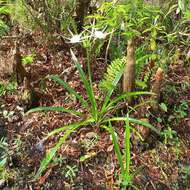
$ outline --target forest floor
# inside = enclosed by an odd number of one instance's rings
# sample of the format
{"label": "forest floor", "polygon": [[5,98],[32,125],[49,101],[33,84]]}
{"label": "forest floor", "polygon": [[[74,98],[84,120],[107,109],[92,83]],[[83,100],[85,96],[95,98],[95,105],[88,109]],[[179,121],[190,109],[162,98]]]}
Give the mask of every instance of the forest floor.
{"label": "forest floor", "polygon": [[[18,85],[16,90],[12,91],[6,91],[0,98],[0,137],[6,137],[8,142],[9,161],[6,167],[3,171],[7,177],[6,181],[0,180],[0,189],[17,189],[21,190],[34,189],[82,189],[91,190],[118,189],[118,176],[120,172],[111,139],[108,133],[97,128],[89,127],[82,128],[71,135],[71,136],[61,148],[51,164],[41,178],[34,180],[34,176],[45,153],[57,140],[60,136],[54,136],[42,144],[38,142],[49,132],[66,124],[82,120],[83,119],[67,113],[47,112],[37,112],[26,115],[24,111],[25,104],[20,98],[24,89],[22,85]],[[163,112],[149,114],[149,120],[154,126],[167,131],[169,135],[165,138],[160,138],[151,133],[147,137],[144,142],[132,142],[132,155],[131,171],[138,171],[134,179],[134,183],[139,189],[156,190],[164,190],[177,189],[186,190],[190,189],[190,65],[182,61],[178,64],[173,64],[169,65],[165,75],[162,92],[162,100],[167,106],[167,111]],[[62,106],[68,108],[82,109],[79,103],[60,86],[49,80],[45,82],[41,79],[49,74],[59,74],[73,87],[82,94],[86,96],[79,76],[70,58],[70,54],[63,49],[55,49],[49,48],[41,43],[26,37],[21,44],[21,51],[22,55],[27,55],[35,52],[36,55],[33,63],[25,67],[31,72],[32,83],[36,91],[39,91],[39,105],[48,106]],[[97,97],[101,95],[97,87],[98,83],[102,77],[106,67],[102,60],[95,62],[93,75],[94,79],[93,86]],[[2,54],[1,61],[7,64],[12,64],[13,50],[14,48],[9,39],[3,39],[0,44],[6,46],[5,50],[0,50]],[[118,126],[117,133],[121,140],[121,148],[123,137],[123,128]],[[8,85],[10,82],[10,77],[2,76],[1,83]],[[136,112],[136,116],[141,119],[141,113]],[[77,55],[77,56],[82,63],[83,58]]]}

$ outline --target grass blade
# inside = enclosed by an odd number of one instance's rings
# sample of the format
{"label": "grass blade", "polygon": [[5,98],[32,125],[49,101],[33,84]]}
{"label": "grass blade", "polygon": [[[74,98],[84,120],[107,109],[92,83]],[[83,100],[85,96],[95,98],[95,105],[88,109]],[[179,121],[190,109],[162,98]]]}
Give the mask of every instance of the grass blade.
{"label": "grass blade", "polygon": [[117,138],[115,134],[115,132],[111,124],[111,121],[109,124],[109,127],[105,126],[101,126],[104,128],[111,134],[113,143],[114,145],[114,150],[117,156],[118,161],[121,169],[121,173],[123,177],[125,171],[123,162],[122,157],[122,156],[118,142]]}
{"label": "grass blade", "polygon": [[88,81],[84,72],[80,64],[77,59],[72,50],[70,50],[72,57],[72,58],[76,65],[77,69],[79,72],[81,78],[83,82],[85,88],[87,92],[87,94],[92,106],[92,115],[95,119],[96,121],[98,116],[97,106],[93,90],[92,86]]}
{"label": "grass blade", "polygon": [[40,167],[37,172],[36,177],[37,178],[41,176],[41,175],[46,169],[48,165],[55,155],[57,151],[70,135],[73,131],[80,127],[81,126],[74,126],[76,127],[72,127],[72,128],[67,130],[64,135],[64,136],[60,138],[58,142],[55,146],[56,147],[51,148],[46,154],[45,158],[41,161],[40,166]]}
{"label": "grass blade", "polygon": [[155,94],[151,92],[147,92],[141,91],[139,92],[130,92],[120,95],[115,98],[109,103],[107,107],[109,107],[119,102],[120,101],[132,96],[148,95],[153,95]]}
{"label": "grass blade", "polygon": [[78,93],[64,81],[57,75],[51,75],[47,77],[54,81],[63,86],[69,93],[74,95],[81,103],[85,108],[88,108],[88,104],[87,101],[84,100],[82,96]]}
{"label": "grass blade", "polygon": [[[138,124],[151,129],[153,131],[159,135],[161,135],[161,132],[154,127],[154,126],[147,122],[142,121],[137,119],[132,118],[128,118],[129,120],[129,122]],[[105,123],[113,121],[126,121],[126,117],[115,117],[113,118],[104,120],[102,123]]]}
{"label": "grass blade", "polygon": [[130,132],[129,119],[127,114],[127,118],[125,124],[126,122],[125,129],[125,144],[124,142],[125,146],[124,144],[125,148],[125,165],[126,163],[125,168],[125,175],[128,175],[129,177],[129,170],[131,157],[130,159]]}
{"label": "grass blade", "polygon": [[122,100],[127,99],[125,98],[133,96],[146,95],[152,95],[155,93],[149,92],[139,91],[141,92],[130,92],[120,95],[115,98],[107,105],[103,105],[101,112],[101,113],[105,113],[110,107]]}
{"label": "grass blade", "polygon": [[55,155],[57,151],[70,135],[73,132],[80,127],[87,125],[93,122],[95,120],[91,119],[89,119],[82,122],[65,126],[58,129],[56,129],[49,134],[48,134],[46,138],[42,139],[45,140],[49,137],[61,132],[65,131],[65,134],[61,137],[56,145],[47,152],[45,157],[41,162],[40,167],[37,172],[36,177],[37,178],[41,176],[41,175],[46,169],[48,165]]}
{"label": "grass blade", "polygon": [[33,112],[42,111],[52,111],[63,112],[70,113],[77,116],[82,116],[82,113],[75,111],[76,110],[67,109],[63,107],[45,107],[41,106],[43,107],[39,107],[31,109],[27,112],[25,113],[28,114]]}
{"label": "grass blade", "polygon": [[68,125],[66,125],[62,127],[55,129],[46,136],[43,140],[45,140],[52,136],[61,132],[64,132],[66,130],[76,126],[80,126],[89,125],[89,124],[94,122],[94,119],[90,118],[91,119],[88,119],[84,121]]}

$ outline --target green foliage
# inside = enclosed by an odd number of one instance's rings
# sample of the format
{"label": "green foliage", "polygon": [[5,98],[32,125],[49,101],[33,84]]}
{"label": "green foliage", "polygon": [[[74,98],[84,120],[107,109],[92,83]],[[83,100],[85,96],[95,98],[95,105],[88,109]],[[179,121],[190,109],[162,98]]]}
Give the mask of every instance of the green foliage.
{"label": "green foliage", "polygon": [[5,85],[4,83],[0,83],[0,96],[6,95],[4,94],[7,92],[14,92],[17,88],[17,83],[13,81],[11,82],[9,82],[9,83]]}
{"label": "green foliage", "polygon": [[180,104],[178,105],[174,105],[173,111],[174,111],[172,115],[170,115],[170,117],[168,119],[169,122],[173,122],[171,121],[179,123],[181,120],[182,119],[186,117],[188,113],[188,107],[189,107],[187,102],[185,101],[180,101]]}
{"label": "green foliage", "polygon": [[50,34],[52,38],[52,35],[55,31],[59,33],[62,30],[67,30],[70,25],[74,25],[74,21],[72,18],[74,11],[76,5],[75,0],[70,0],[66,2],[61,2],[56,0],[38,1],[30,1],[30,4],[28,1],[24,0],[17,0],[13,2],[12,2],[10,8],[11,6],[11,15],[13,20],[17,22],[22,26],[26,28],[26,29],[35,30],[40,28],[46,36],[47,38]]}
{"label": "green foliage", "polygon": [[[136,78],[135,83],[138,88],[143,89],[143,90],[148,88],[148,83],[152,75],[153,69],[149,69],[149,63],[150,61],[155,59],[156,55],[157,54],[153,53],[149,50],[148,49],[148,45],[146,41],[145,43],[141,45],[138,47],[137,48],[135,52],[136,68],[135,67],[136,74],[135,72]],[[142,79],[141,76],[143,72],[144,77]],[[146,68],[148,70],[144,71],[146,70],[142,70]]]}
{"label": "green foliage", "polygon": [[16,170],[9,168],[8,162],[9,164],[11,161],[12,156],[18,153],[19,153],[20,150],[22,145],[22,140],[21,142],[20,138],[15,139],[15,141],[11,144],[11,148],[9,145],[6,138],[2,138],[1,140],[0,138],[0,179],[6,182],[10,179],[14,178],[17,175]]}
{"label": "green foliage", "polygon": [[68,165],[67,165],[65,169],[64,168],[63,173],[67,179],[68,178],[71,182],[72,184],[73,182],[74,177],[76,177],[78,170],[77,166],[75,165],[72,166]]}
{"label": "green foliage", "polygon": [[154,24],[154,22],[159,13],[159,9],[150,5],[150,4],[145,3],[141,0],[137,0],[135,1],[131,1],[119,2],[121,1],[113,2],[107,2],[103,3],[101,7],[99,8],[98,12],[99,13],[92,16],[90,16],[90,18],[94,18],[98,21],[96,26],[98,27],[96,28],[103,28],[107,25],[108,29],[123,30],[123,34],[129,38],[133,37],[134,36],[141,36],[143,31],[143,29],[151,28]]}
{"label": "green foliage", "polygon": [[34,54],[30,54],[22,57],[22,62],[24,65],[31,64],[33,61],[35,57],[35,55]]}
{"label": "green foliage", "polygon": [[9,29],[9,28],[2,19],[1,21],[0,19],[0,37],[4,35],[5,33],[6,35],[6,33]]}
{"label": "green foliage", "polygon": [[113,145],[114,143],[114,148],[118,161],[119,165],[121,169],[120,179],[120,183],[121,189],[125,189],[130,186],[134,188],[134,189],[138,189],[137,187],[132,184],[133,178],[135,174],[130,174],[130,164],[131,160],[130,141],[130,135],[131,137],[130,131],[129,120],[128,115],[125,120],[125,124],[124,141],[124,155],[122,155],[121,149],[120,149],[117,136],[115,130],[109,122],[109,126],[102,126],[111,134]]}
{"label": "green foliage", "polygon": [[[6,4],[6,2],[3,3],[5,4],[0,7],[0,37],[4,35],[8,32],[9,28],[9,27],[5,21],[4,21],[3,17],[4,15],[8,15],[10,13],[10,9],[9,8]],[[1,0],[0,2],[1,4]]]}
{"label": "green foliage", "polygon": [[168,110],[167,105],[165,103],[161,103],[160,105],[159,103],[160,108],[165,112],[169,111]]}
{"label": "green foliage", "polygon": [[[103,79],[101,80],[99,85],[101,89],[105,91],[106,92],[107,92],[111,89],[113,88],[113,81],[115,80],[119,80],[121,77],[123,73],[125,64],[125,59],[127,58],[122,58],[124,59],[117,59],[111,62],[111,64],[107,67],[107,71],[104,75]],[[118,78],[115,77],[117,74]]]}
{"label": "green foliage", "polygon": [[167,130],[166,128],[163,132],[164,138],[164,144],[166,144],[170,143],[170,145],[172,141],[176,138],[177,140],[176,134],[177,136],[176,131],[172,130],[169,126]]}
{"label": "green foliage", "polygon": [[188,9],[189,1],[190,0],[178,0],[178,7],[180,10],[180,11],[184,12]]}
{"label": "green foliage", "polygon": [[[110,116],[116,112],[115,105],[119,102],[128,97],[132,96],[136,96],[146,94],[152,94],[147,92],[140,92],[128,93],[120,95],[112,100],[110,99],[113,92],[121,76],[121,73],[115,73],[115,79],[113,76],[113,80],[109,90],[107,92],[104,100],[99,102],[95,98],[94,92],[93,90],[92,83],[88,81],[86,76],[73,52],[71,51],[72,58],[80,75],[82,81],[86,90],[88,96],[88,100],[84,100],[79,93],[78,93],[66,83],[58,76],[49,76],[48,78],[52,79],[57,82],[61,85],[78,99],[87,111],[87,119],[81,122],[69,125],[56,129],[49,134],[45,139],[50,138],[48,137],[53,136],[58,133],[64,132],[64,134],[59,140],[54,147],[49,150],[46,154],[45,158],[41,161],[40,167],[35,177],[39,177],[46,168],[55,155],[57,151],[61,146],[74,131],[83,126],[93,125],[100,126],[104,123],[111,122]],[[54,111],[62,111],[76,114],[80,115],[78,113],[61,107],[40,107],[29,110],[28,114],[35,111],[41,111],[45,110]],[[129,121],[143,125],[152,129],[159,134],[159,133],[154,127],[149,124],[130,118],[129,117]],[[119,121],[122,120],[126,121],[126,117],[118,119],[119,118],[112,118]],[[112,112],[113,113],[109,116],[108,112]],[[98,104],[102,107],[97,107]],[[86,117],[86,114],[83,116]]]}

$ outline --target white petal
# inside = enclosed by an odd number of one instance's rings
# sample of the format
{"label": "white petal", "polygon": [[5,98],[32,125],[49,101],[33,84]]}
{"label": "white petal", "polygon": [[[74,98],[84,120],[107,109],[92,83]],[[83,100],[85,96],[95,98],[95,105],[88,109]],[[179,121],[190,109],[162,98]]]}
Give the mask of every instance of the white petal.
{"label": "white petal", "polygon": [[70,39],[70,43],[79,43],[81,40],[81,36],[79,35],[75,35]]}
{"label": "white petal", "polygon": [[100,39],[104,39],[105,38],[107,34],[102,32],[103,31],[95,31],[94,33],[94,37]]}

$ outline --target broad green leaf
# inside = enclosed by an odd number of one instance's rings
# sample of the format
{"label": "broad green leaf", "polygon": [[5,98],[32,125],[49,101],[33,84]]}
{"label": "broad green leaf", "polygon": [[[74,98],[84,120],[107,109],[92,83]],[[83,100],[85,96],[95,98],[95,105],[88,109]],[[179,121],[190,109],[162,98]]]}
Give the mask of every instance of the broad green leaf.
{"label": "broad green leaf", "polygon": [[159,103],[160,108],[165,112],[167,112],[167,105],[165,103],[161,103],[160,105]]}

